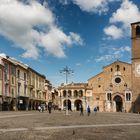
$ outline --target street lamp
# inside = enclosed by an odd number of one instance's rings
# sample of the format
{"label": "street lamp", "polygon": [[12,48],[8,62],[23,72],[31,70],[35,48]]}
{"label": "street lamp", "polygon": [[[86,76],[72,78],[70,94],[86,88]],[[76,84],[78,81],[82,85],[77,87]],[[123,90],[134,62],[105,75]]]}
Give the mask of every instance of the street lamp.
{"label": "street lamp", "polygon": [[73,72],[73,70],[72,70],[66,66],[63,70],[60,70],[60,73],[66,74],[65,75],[66,80],[65,78],[66,87],[65,85],[66,93],[66,115],[68,115],[68,96],[67,87],[68,79],[68,75],[72,74]]}

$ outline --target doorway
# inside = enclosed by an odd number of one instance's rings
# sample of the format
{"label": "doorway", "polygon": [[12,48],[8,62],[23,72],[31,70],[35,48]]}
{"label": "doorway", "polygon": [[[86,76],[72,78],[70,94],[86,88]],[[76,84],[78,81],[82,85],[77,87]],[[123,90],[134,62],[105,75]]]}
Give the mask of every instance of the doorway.
{"label": "doorway", "polygon": [[[71,105],[71,101],[69,100],[64,100],[64,102],[63,106],[66,108],[68,105],[68,110],[72,110]],[[69,102],[66,102],[67,101]]]}
{"label": "doorway", "polygon": [[118,95],[117,94],[114,98],[114,100],[116,104],[116,112],[122,112],[122,107],[123,105],[122,98]]}
{"label": "doorway", "polygon": [[80,110],[80,106],[82,103],[82,101],[80,100],[76,100],[75,103],[76,110],[79,111]]}

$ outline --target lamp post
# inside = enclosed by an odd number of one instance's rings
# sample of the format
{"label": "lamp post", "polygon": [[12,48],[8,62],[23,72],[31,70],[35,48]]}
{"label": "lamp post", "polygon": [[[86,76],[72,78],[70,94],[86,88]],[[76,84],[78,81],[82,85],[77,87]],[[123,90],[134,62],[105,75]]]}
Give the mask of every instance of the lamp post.
{"label": "lamp post", "polygon": [[72,74],[73,72],[73,70],[72,70],[66,66],[63,70],[60,70],[60,74],[61,73],[65,74],[65,82],[66,86],[65,84],[66,94],[66,115],[68,115],[68,94],[67,89],[68,79],[68,75]]}

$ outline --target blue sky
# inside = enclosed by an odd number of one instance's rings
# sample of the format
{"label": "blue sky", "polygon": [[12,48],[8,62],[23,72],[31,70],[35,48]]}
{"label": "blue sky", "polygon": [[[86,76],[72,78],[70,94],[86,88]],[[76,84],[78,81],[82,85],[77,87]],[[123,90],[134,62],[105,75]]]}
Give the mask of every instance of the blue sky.
{"label": "blue sky", "polygon": [[131,38],[130,23],[140,21],[140,0],[67,0],[0,0],[0,54],[3,55],[5,54],[15,58],[20,61],[21,61],[37,71],[45,75],[48,80],[56,87],[65,81],[65,75],[60,74],[60,70],[67,66],[74,71],[74,74],[68,77],[68,82],[87,82],[88,79],[102,71],[102,67],[107,65],[117,60],[118,59],[125,62],[131,63]]}

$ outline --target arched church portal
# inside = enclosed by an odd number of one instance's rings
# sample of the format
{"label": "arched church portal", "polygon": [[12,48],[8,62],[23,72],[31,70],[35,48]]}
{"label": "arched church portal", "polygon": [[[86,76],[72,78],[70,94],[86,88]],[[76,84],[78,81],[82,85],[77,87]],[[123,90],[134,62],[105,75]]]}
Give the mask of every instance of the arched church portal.
{"label": "arched church portal", "polygon": [[75,105],[77,111],[81,110],[80,109],[80,105],[82,104],[82,101],[78,99],[79,100],[75,100],[74,106]]}
{"label": "arched church portal", "polygon": [[116,104],[116,112],[122,112],[123,103],[122,100],[121,96],[117,95],[114,97],[114,100]]}

